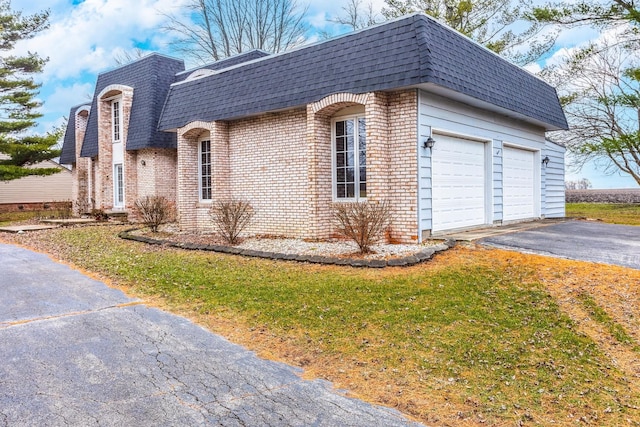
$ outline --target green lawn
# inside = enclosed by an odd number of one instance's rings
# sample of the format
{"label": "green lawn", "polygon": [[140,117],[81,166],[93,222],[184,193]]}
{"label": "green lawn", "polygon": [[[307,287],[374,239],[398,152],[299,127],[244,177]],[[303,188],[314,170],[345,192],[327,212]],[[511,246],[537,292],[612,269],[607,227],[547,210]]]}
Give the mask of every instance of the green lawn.
{"label": "green lawn", "polygon": [[595,219],[614,224],[640,225],[640,204],[617,204],[595,203],[566,203],[566,213],[567,217],[573,217]]}
{"label": "green lawn", "polygon": [[492,267],[461,250],[460,260],[439,265],[437,261],[411,269],[371,270],[281,262],[155,247],[116,238],[117,227],[88,227],[57,230],[39,235],[39,244],[55,249],[56,255],[87,270],[98,272],[127,287],[131,294],[163,301],[169,308],[191,314],[215,329],[218,324],[232,324],[242,343],[270,349],[270,355],[296,363],[372,401],[387,403],[428,423],[458,425],[485,420],[490,425],[540,424],[573,425],[580,417],[602,425],[622,425],[625,419],[640,421],[639,413],[631,408],[640,406],[640,397],[592,340],[577,331],[571,320],[563,314],[543,286],[532,280],[532,269],[522,265],[497,264]]}
{"label": "green lawn", "polygon": [[42,213],[38,211],[20,211],[18,212],[14,212],[0,213],[0,226],[9,225],[15,222],[23,221],[35,218],[38,218]]}

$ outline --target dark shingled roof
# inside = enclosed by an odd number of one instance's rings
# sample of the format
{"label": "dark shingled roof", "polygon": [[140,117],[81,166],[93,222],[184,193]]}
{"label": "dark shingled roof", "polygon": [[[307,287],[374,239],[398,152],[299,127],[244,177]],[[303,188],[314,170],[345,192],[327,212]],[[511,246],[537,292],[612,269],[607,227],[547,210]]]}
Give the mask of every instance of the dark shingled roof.
{"label": "dark shingled roof", "polygon": [[566,129],[567,123],[554,88],[522,69],[501,58],[467,38],[423,14],[416,14],[327,41],[222,70],[213,75],[178,83],[172,86],[159,123],[159,129],[174,130],[196,120],[209,121],[235,119],[255,114],[301,106],[339,92],[364,93],[433,84],[485,102],[551,129]]}
{"label": "dark shingled roof", "polygon": [[175,74],[184,70],[184,65],[183,61],[156,54],[152,54],[139,60],[108,72],[101,73],[98,77],[84,140],[81,153],[81,157],[95,157],[98,153],[97,97],[103,89],[110,85],[116,84],[129,86],[133,88],[133,101],[130,116],[127,138],[127,150],[135,150],[145,148],[176,148],[176,135],[171,133],[157,131],[157,125],[170,84],[174,82]]}
{"label": "dark shingled roof", "polygon": [[75,119],[77,110],[82,107],[88,107],[88,104],[82,104],[71,107],[63,141],[63,145],[60,156],[60,164],[65,164],[70,165],[76,163],[75,129]]}
{"label": "dark shingled roof", "polygon": [[246,62],[261,58],[271,54],[261,50],[255,49],[250,51],[238,54],[234,56],[226,58],[198,67],[181,72],[176,75],[175,82],[183,81],[185,79],[192,73],[198,70],[206,69],[215,71],[234,66]]}

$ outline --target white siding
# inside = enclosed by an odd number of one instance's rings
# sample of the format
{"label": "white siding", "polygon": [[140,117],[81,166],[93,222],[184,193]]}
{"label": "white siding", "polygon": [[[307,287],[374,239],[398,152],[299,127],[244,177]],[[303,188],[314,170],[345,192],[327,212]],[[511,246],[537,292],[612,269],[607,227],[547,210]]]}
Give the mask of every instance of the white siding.
{"label": "white siding", "polygon": [[565,148],[547,140],[542,156],[547,156],[551,159],[546,167],[542,166],[543,198],[544,202],[543,209],[543,215],[548,218],[565,217],[565,166],[564,160]]}
{"label": "white siding", "polygon": [[33,167],[59,167],[62,172],[47,176],[31,176],[9,181],[0,181],[0,204],[53,202],[58,201],[70,201],[72,197],[72,173],[67,169],[60,166],[53,162],[44,162]]}
{"label": "white siding", "polygon": [[[503,218],[502,166],[503,144],[522,147],[534,151],[542,151],[545,146],[545,129],[518,120],[483,110],[421,90],[419,94],[419,145],[427,138],[432,130],[439,131],[490,141],[492,161],[487,163],[488,173],[494,183],[489,190],[490,211],[487,223],[500,222]],[[431,183],[431,157],[428,149],[419,148],[419,224],[421,236],[432,229]]]}

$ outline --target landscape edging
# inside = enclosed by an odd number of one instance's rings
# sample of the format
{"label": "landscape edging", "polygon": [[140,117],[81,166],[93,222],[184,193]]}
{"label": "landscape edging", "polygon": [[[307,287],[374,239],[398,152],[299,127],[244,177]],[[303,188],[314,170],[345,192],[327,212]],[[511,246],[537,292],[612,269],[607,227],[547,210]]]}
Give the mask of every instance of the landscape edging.
{"label": "landscape edging", "polygon": [[117,236],[123,239],[154,245],[163,245],[188,250],[198,250],[260,258],[276,260],[281,260],[330,265],[339,265],[370,268],[401,267],[409,267],[430,260],[436,254],[447,250],[455,246],[456,242],[452,239],[445,239],[443,243],[428,247],[414,254],[405,257],[386,260],[370,260],[351,258],[344,258],[314,255],[300,255],[242,249],[231,246],[195,244],[191,243],[177,243],[166,240],[134,235],[130,233],[140,228],[132,228],[120,232]]}

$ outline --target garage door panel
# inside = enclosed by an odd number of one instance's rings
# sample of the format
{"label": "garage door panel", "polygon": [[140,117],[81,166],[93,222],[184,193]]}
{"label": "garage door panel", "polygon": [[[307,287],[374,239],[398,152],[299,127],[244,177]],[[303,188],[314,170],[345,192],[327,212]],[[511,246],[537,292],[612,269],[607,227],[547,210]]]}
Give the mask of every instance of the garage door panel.
{"label": "garage door panel", "polygon": [[535,201],[536,193],[535,164],[535,152],[512,147],[504,147],[503,156],[503,180],[504,194],[503,198],[504,208],[504,220],[515,220],[532,218],[536,216]]}
{"label": "garage door panel", "polygon": [[438,135],[437,142],[432,151],[433,213],[433,231],[441,231],[450,229],[461,228],[484,224],[486,212],[485,185],[486,185],[485,148],[485,143],[447,136]]}

